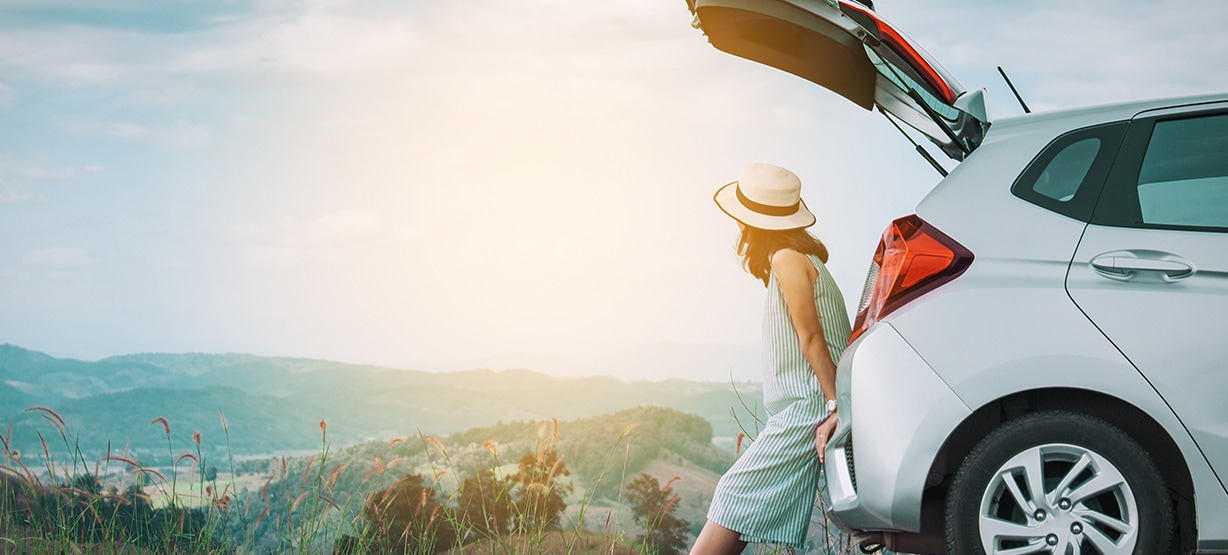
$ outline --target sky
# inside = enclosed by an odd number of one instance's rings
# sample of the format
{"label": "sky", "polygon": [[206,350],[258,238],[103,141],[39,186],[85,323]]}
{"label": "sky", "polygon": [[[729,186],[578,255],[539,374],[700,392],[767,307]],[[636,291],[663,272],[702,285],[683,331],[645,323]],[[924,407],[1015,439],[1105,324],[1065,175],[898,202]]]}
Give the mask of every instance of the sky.
{"label": "sky", "polygon": [[[0,340],[57,356],[90,359],[135,352],[242,352],[430,369],[497,360],[512,366],[547,356],[596,359],[642,348],[756,349],[764,288],[740,269],[733,251],[737,228],[710,200],[750,162],[771,162],[796,171],[818,222],[812,229],[831,249],[830,267],[853,313],[877,239],[891,219],[908,214],[940,177],[884,119],[795,76],[717,51],[694,29],[684,0],[307,0],[4,0],[0,2]],[[1035,111],[1152,97],[1228,90],[1228,76],[1213,68],[1228,55],[1228,2],[1114,0],[1017,2],[878,0],[876,10],[934,56],[968,89],[986,87],[995,119],[1022,113],[995,68],[1003,65]]]}

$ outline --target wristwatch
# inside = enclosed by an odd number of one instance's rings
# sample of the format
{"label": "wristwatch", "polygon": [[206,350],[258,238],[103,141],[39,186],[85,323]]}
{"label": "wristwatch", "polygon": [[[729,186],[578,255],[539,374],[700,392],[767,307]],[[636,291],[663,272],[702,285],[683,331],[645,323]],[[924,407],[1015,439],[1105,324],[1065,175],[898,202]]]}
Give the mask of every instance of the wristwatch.
{"label": "wristwatch", "polygon": [[837,402],[834,398],[826,401],[826,405],[825,406],[827,413],[834,413],[837,409]]}

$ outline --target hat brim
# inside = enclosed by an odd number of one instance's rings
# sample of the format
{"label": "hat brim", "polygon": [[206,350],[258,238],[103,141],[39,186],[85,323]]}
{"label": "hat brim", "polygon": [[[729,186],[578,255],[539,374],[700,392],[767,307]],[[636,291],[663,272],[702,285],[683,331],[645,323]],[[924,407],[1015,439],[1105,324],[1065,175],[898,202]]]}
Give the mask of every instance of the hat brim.
{"label": "hat brim", "polygon": [[735,181],[720,188],[714,196],[714,200],[720,209],[732,218],[748,226],[766,230],[785,230],[809,227],[815,223],[816,219],[806,206],[804,201],[799,199],[798,210],[793,214],[781,216],[763,214],[752,210],[741,203],[737,197],[736,187],[739,182]]}

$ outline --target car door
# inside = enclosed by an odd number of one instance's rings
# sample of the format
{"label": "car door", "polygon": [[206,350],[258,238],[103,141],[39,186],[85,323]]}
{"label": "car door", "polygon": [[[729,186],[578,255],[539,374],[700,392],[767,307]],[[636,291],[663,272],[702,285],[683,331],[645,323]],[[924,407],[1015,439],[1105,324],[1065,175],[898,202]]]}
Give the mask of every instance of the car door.
{"label": "car door", "polygon": [[969,93],[937,63],[865,4],[846,0],[687,0],[697,26],[717,49],[792,73],[839,94],[866,109],[877,107],[922,132],[954,160],[962,160],[979,145],[989,121],[983,89]]}
{"label": "car door", "polygon": [[1222,103],[1139,114],[1131,123],[1100,200],[1069,267],[1067,286],[1072,299],[1164,398],[1195,439],[1223,485],[1228,475],[1228,412],[1223,401],[1228,389],[1228,223],[1228,106]]}

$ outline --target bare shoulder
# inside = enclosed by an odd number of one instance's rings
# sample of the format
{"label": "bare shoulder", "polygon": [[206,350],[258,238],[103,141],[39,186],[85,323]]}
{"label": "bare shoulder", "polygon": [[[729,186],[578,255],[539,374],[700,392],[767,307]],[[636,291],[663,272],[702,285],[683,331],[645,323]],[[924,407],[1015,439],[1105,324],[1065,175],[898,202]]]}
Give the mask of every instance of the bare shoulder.
{"label": "bare shoulder", "polygon": [[813,264],[808,256],[796,250],[786,248],[776,251],[771,255],[770,262],[779,279],[791,277],[806,277],[812,279],[817,272]]}

